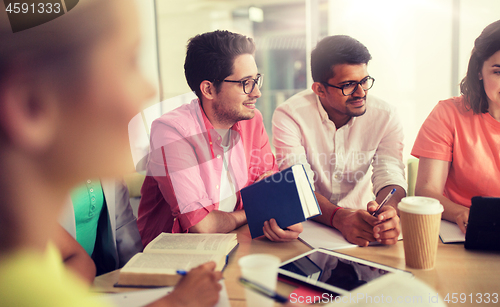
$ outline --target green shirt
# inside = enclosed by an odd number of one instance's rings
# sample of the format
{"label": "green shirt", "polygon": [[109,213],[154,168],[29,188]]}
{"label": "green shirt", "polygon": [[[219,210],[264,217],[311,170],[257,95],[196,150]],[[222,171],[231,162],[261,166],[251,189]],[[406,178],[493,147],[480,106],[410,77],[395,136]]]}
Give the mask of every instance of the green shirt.
{"label": "green shirt", "polygon": [[87,253],[91,256],[94,250],[96,238],[98,221],[102,210],[104,206],[104,197],[102,187],[99,180],[91,180],[89,179],[83,184],[75,188],[71,193],[71,197],[73,204],[75,214],[76,232],[76,239],[81,246],[85,249]]}

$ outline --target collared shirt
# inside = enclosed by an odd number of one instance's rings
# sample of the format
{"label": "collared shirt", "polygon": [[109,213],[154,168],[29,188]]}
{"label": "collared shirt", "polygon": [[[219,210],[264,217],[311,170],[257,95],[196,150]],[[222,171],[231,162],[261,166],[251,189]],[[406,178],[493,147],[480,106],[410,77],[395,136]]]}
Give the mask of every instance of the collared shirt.
{"label": "collared shirt", "polygon": [[[151,129],[150,154],[148,160],[148,173],[141,191],[138,225],[144,246],[162,232],[187,232],[190,227],[198,223],[210,212],[219,209],[221,176],[227,176],[223,161],[224,150],[221,143],[221,138],[204,113],[197,98],[190,103],[165,114],[153,122]],[[227,168],[233,181],[235,192],[252,183],[261,175],[270,170],[278,171],[264,127],[262,117],[259,111],[255,109],[255,115],[253,119],[238,122],[231,128],[230,147],[226,155]],[[239,191],[234,211],[243,208]]]}
{"label": "collared shirt", "polygon": [[273,116],[273,143],[276,149],[276,159],[281,170],[295,164],[303,164],[310,178],[314,178],[315,190],[331,202],[345,208],[365,209],[368,202],[374,199],[370,186],[370,172],[375,195],[383,188],[389,185],[398,185],[406,190],[407,184],[404,175],[404,165],[402,161],[403,143],[403,129],[394,109],[381,100],[371,95],[367,96],[366,113],[361,116],[351,118],[348,123],[338,129],[328,116],[317,96],[309,89],[295,95],[277,108]]}

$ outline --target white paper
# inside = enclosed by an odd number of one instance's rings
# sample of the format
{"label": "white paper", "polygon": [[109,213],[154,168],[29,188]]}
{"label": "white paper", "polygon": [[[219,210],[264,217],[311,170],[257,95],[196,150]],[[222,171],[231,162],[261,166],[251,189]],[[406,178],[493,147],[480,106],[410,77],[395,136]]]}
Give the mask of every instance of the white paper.
{"label": "white paper", "polygon": [[[330,250],[336,250],[348,248],[357,247],[357,245],[349,243],[343,236],[341,232],[333,228],[317,222],[310,220],[302,223],[303,227],[303,232],[299,236],[300,239],[313,248],[322,248]],[[370,246],[376,245],[380,245],[380,242],[374,241],[369,243]],[[402,241],[402,231],[397,239]]]}
{"label": "white paper", "polygon": [[[159,299],[164,296],[173,291],[174,287],[164,287],[160,288],[136,291],[117,293],[100,295],[95,298],[103,300],[108,304],[112,306],[127,307],[139,307],[147,305]],[[222,279],[219,283],[221,284],[222,288],[219,293],[219,300],[215,307],[230,307],[230,303],[224,281]]]}
{"label": "white paper", "polygon": [[465,242],[465,235],[460,229],[457,224],[445,220],[441,220],[440,231],[440,237],[443,243],[456,243]]}
{"label": "white paper", "polygon": [[363,306],[407,306],[430,307],[442,307],[446,306],[442,298],[437,291],[418,279],[414,278],[409,278],[404,274],[390,274],[384,278],[379,278],[363,286],[344,296],[331,299],[330,302],[335,304],[328,304],[323,306],[337,306],[338,303],[344,306],[358,307]]}
{"label": "white paper", "polygon": [[349,243],[338,230],[332,228],[322,224],[314,221],[309,220],[302,223],[303,227],[303,232],[299,236],[300,239],[313,248],[324,248],[330,250],[335,250],[356,247],[357,245]]}

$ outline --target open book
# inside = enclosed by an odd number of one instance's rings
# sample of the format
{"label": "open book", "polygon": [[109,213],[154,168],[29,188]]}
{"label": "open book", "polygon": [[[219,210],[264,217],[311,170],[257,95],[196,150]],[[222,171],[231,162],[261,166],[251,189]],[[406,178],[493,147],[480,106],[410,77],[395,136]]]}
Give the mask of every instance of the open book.
{"label": "open book", "polygon": [[241,195],[252,239],[264,235],[263,230],[264,222],[274,218],[282,229],[291,225],[302,222],[310,218],[321,215],[321,212],[311,185],[309,181],[303,165],[293,165],[293,166],[242,189]]}
{"label": "open book", "polygon": [[117,286],[173,286],[183,277],[177,273],[178,270],[187,271],[209,261],[213,261],[217,264],[216,271],[222,271],[227,261],[227,257],[232,250],[237,246],[237,241],[236,234],[176,234],[162,233],[147,245],[143,253],[139,253],[127,262],[125,266],[121,269],[118,281]]}

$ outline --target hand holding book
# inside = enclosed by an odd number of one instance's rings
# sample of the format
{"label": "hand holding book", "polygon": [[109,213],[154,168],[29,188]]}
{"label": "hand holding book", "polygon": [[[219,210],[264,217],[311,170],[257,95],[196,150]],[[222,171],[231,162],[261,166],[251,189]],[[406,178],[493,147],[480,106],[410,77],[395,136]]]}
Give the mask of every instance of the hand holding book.
{"label": "hand holding book", "polygon": [[282,229],[277,223],[275,219],[273,219],[264,222],[263,230],[264,234],[269,240],[277,242],[285,242],[294,240],[298,238],[300,234],[303,230],[302,223],[298,223],[287,227],[286,229]]}
{"label": "hand holding book", "polygon": [[[302,165],[295,165],[242,189],[241,194],[244,208],[252,238],[260,237],[265,234],[264,230],[267,230],[267,237],[271,240],[282,241],[284,238],[292,240],[297,232],[301,233],[301,226],[296,225],[310,218],[321,214],[315,195],[304,168]],[[289,227],[289,233],[282,229]]]}

